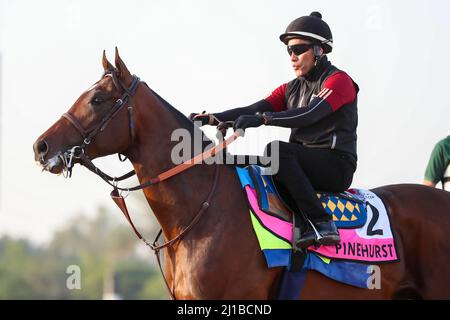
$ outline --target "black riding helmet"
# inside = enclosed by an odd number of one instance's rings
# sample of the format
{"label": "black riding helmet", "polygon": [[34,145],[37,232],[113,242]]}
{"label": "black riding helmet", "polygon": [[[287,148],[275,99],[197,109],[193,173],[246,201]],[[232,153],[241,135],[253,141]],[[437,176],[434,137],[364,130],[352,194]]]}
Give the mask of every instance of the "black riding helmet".
{"label": "black riding helmet", "polygon": [[332,34],[330,29],[327,23],[322,20],[322,15],[318,12],[314,11],[308,16],[303,16],[292,21],[288,26],[285,33],[280,36],[280,40],[287,45],[288,41],[293,38],[300,38],[312,41],[313,43],[317,43],[319,45],[323,48],[325,54],[332,52],[333,43]]}

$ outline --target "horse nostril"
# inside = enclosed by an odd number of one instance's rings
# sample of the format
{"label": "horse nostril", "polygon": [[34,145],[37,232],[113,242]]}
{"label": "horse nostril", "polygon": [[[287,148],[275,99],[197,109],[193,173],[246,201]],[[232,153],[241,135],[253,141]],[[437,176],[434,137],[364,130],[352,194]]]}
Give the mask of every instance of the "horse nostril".
{"label": "horse nostril", "polygon": [[40,140],[42,141],[38,141],[36,145],[36,149],[35,149],[40,156],[44,156],[48,151],[48,145],[45,140]]}

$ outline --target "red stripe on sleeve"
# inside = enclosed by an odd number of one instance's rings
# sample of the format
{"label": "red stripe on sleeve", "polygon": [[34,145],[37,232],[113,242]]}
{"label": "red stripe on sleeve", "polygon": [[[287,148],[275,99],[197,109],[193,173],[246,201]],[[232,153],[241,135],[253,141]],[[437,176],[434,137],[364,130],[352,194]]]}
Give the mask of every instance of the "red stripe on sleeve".
{"label": "red stripe on sleeve", "polygon": [[329,77],[324,83],[322,89],[326,88],[333,91],[326,92],[323,96],[327,98],[324,99],[332,106],[333,112],[337,110],[342,107],[342,106],[355,100],[356,96],[356,91],[352,79],[344,72],[337,72]]}
{"label": "red stripe on sleeve", "polygon": [[274,112],[278,112],[286,110],[285,94],[286,92],[287,83],[285,83],[274,90],[269,96],[265,98],[266,101],[270,103]]}

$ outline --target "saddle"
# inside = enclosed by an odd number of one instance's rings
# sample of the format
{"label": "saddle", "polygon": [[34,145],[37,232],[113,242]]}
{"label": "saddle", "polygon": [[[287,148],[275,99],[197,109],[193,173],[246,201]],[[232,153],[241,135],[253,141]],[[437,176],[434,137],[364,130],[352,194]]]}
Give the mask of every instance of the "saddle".
{"label": "saddle", "polygon": [[[293,222],[293,214],[297,208],[294,202],[287,191],[280,185],[278,185],[271,175],[266,175],[264,167],[252,165],[243,170],[247,171],[251,181],[249,182],[251,186],[256,192],[258,203],[258,207],[263,211],[278,218],[288,222]],[[342,193],[337,193],[318,191],[317,195],[325,210],[332,218],[338,228],[350,229],[362,227],[365,224],[367,219],[366,202],[362,198],[347,191]],[[241,172],[240,177],[246,173]]]}

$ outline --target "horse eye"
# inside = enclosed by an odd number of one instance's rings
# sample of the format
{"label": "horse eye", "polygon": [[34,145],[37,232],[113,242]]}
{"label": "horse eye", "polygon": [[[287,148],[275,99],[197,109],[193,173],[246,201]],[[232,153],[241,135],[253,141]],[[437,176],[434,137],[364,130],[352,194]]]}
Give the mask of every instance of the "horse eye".
{"label": "horse eye", "polygon": [[99,97],[94,97],[91,101],[92,104],[94,105],[98,105],[104,102],[104,99]]}

